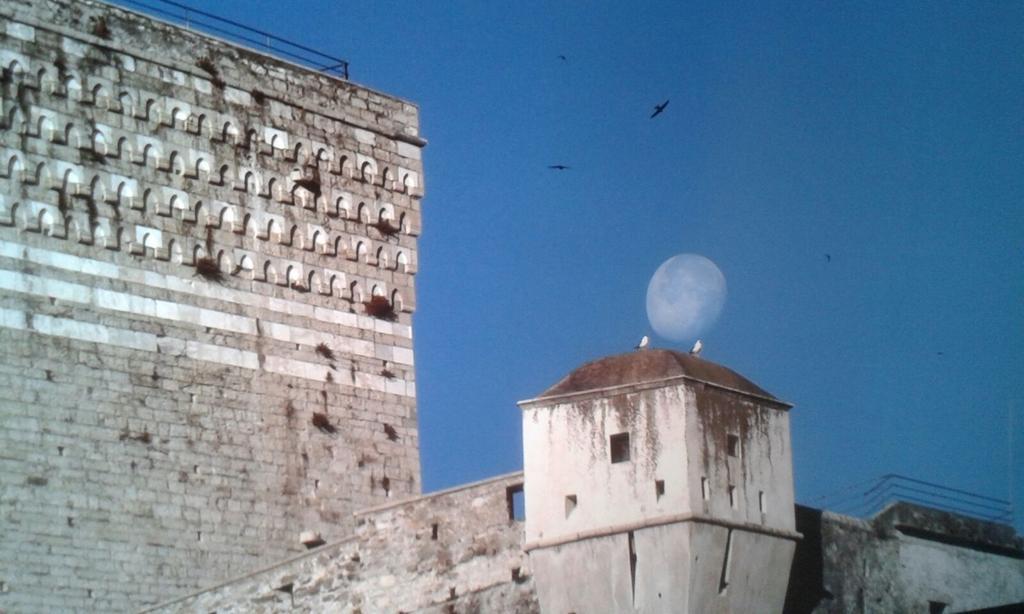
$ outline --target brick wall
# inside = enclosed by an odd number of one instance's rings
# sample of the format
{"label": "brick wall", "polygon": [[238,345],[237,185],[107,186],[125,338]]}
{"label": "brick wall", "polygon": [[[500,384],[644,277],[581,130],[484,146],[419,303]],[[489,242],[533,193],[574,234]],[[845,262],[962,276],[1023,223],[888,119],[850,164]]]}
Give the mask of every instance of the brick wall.
{"label": "brick wall", "polygon": [[352,533],[352,511],[421,490],[411,328],[422,184],[417,109],[409,103],[93,1],[11,0],[0,5],[0,63],[3,69],[0,145],[0,611],[54,610],[119,611],[165,599],[304,550],[298,535],[308,529],[331,539]]}

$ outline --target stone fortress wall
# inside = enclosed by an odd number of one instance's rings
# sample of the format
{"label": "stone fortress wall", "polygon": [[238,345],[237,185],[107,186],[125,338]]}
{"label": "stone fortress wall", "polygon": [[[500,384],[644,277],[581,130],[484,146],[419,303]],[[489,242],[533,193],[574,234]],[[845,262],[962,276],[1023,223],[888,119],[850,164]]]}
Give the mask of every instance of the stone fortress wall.
{"label": "stone fortress wall", "polygon": [[513,513],[515,492],[522,492],[523,474],[519,472],[357,512],[355,533],[351,537],[207,589],[158,605],[152,612],[329,612],[425,612],[429,613],[482,612],[526,613],[539,611],[533,578],[526,553],[522,550],[523,522]]}
{"label": "stone fortress wall", "polygon": [[417,107],[398,99],[101,3],[85,0],[10,0],[0,5],[0,416],[0,611],[120,611],[151,604],[303,551],[299,533],[310,531],[332,541],[353,533],[353,511],[421,492],[411,326],[423,179]]}

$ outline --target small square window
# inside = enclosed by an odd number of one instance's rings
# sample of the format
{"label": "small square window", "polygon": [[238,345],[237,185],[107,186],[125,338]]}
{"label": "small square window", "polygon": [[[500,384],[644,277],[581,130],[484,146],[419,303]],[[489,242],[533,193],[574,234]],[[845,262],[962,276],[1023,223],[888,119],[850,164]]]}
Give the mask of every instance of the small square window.
{"label": "small square window", "polygon": [[630,441],[629,432],[616,434],[610,436],[610,454],[612,463],[628,462],[630,459]]}
{"label": "small square window", "polygon": [[660,500],[665,493],[665,484],[664,480],[656,480],[655,485],[656,499]]}
{"label": "small square window", "polygon": [[577,496],[574,494],[565,496],[565,515],[567,519],[571,514],[577,507]]}
{"label": "small square window", "polygon": [[735,457],[740,457],[740,447],[739,438],[737,435],[729,434],[727,437],[727,450],[728,456]]}

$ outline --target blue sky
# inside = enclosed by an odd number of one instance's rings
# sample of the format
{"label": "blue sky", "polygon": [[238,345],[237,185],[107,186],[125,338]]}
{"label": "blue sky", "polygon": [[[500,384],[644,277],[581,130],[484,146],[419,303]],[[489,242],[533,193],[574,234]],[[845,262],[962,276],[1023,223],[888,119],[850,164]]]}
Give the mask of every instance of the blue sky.
{"label": "blue sky", "polygon": [[[522,468],[518,400],[533,397],[584,361],[630,349],[649,329],[644,308],[648,280],[660,263],[677,253],[699,253],[715,261],[728,279],[729,296],[716,326],[704,335],[704,357],[731,367],[795,406],[791,413],[797,499],[816,503],[822,495],[892,472],[1005,499],[1010,491],[1008,412],[1016,406],[1016,459],[1024,459],[1024,261],[1024,4],[1017,2],[802,4],[725,3],[375,2],[224,0],[216,13],[349,59],[353,81],[417,102],[421,111],[426,183],[415,330],[424,488],[431,490]],[[1018,460],[1013,489],[1019,527],[1024,526],[1024,464]],[[649,120],[654,103],[672,99],[663,115]],[[688,349],[689,344],[654,338],[654,346]],[[567,172],[549,171],[549,164],[569,164]]]}

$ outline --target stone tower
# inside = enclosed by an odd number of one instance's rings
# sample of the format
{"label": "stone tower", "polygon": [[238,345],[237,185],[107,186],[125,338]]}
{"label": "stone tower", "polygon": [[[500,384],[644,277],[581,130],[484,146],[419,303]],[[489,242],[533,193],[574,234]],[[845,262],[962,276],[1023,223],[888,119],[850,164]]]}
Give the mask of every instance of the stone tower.
{"label": "stone tower", "polygon": [[690,355],[664,350],[647,350],[609,357],[581,366],[536,399],[521,402],[523,417],[526,541],[541,609],[546,612],[781,612],[796,540],[788,406],[731,370]]}
{"label": "stone tower", "polygon": [[7,0],[0,5],[0,485],[0,611],[125,611],[174,596],[305,550],[302,540],[337,539],[353,532],[353,511],[421,491],[411,326],[422,191],[418,109],[410,103],[307,68],[92,0]]}

